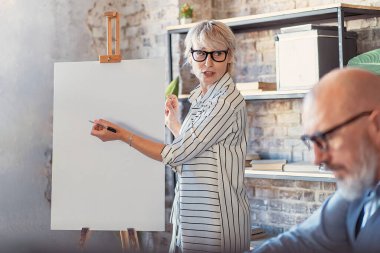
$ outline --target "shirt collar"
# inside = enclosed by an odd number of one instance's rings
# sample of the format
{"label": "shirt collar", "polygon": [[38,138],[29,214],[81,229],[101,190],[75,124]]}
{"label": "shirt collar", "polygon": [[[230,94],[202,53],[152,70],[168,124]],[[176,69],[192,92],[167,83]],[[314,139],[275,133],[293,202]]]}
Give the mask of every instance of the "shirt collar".
{"label": "shirt collar", "polygon": [[364,193],[365,198],[365,202],[372,201],[370,200],[376,199],[380,199],[380,182],[378,182],[373,188],[366,190],[365,195]]}
{"label": "shirt collar", "polygon": [[212,98],[224,87],[233,83],[230,75],[227,71],[222,77],[222,78],[209,87],[208,91],[202,97],[201,90],[201,86],[199,85],[191,92],[188,100],[191,104],[194,101],[204,101],[210,98]]}
{"label": "shirt collar", "polygon": [[380,182],[378,182],[376,186],[375,186],[373,190],[375,193],[377,198],[380,198]]}

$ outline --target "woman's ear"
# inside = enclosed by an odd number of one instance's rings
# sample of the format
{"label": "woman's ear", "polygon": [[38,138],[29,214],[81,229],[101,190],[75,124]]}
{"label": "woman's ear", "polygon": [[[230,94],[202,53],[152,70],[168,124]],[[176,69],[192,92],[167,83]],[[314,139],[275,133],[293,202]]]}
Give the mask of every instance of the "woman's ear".
{"label": "woman's ear", "polygon": [[191,54],[187,57],[187,61],[186,62],[189,68],[191,74],[194,74],[193,67],[193,60]]}
{"label": "woman's ear", "polygon": [[193,60],[190,52],[187,57],[187,63],[191,65],[192,65],[193,61],[191,60]]}
{"label": "woman's ear", "polygon": [[227,57],[227,63],[232,63],[233,59],[232,55],[230,54],[228,54]]}

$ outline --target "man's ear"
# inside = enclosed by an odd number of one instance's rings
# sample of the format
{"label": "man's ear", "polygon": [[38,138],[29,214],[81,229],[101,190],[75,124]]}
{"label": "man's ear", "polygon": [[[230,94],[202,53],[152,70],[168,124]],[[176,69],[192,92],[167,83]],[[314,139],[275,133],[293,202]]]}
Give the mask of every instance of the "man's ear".
{"label": "man's ear", "polygon": [[370,130],[370,136],[371,138],[374,142],[380,149],[380,109],[375,109],[372,114],[371,114],[369,119],[371,123]]}
{"label": "man's ear", "polygon": [[371,116],[370,116],[371,118],[371,122],[372,120],[374,125],[376,129],[376,130],[380,132],[380,109],[375,109],[377,110],[374,110]]}

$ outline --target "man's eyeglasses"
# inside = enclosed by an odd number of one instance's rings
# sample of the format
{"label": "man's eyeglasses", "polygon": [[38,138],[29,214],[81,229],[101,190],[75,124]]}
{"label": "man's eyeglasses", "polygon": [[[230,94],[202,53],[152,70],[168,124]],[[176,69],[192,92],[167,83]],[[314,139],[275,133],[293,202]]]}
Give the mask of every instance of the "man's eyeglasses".
{"label": "man's eyeglasses", "polygon": [[301,139],[308,148],[310,150],[313,142],[314,143],[315,143],[320,150],[323,151],[327,151],[329,147],[328,146],[328,135],[329,135],[334,132],[343,127],[346,126],[360,118],[365,116],[369,116],[373,111],[365,111],[361,113],[360,113],[333,127],[325,131],[321,132],[316,132],[315,134],[309,135],[303,135],[302,134]]}
{"label": "man's eyeglasses", "polygon": [[224,62],[226,59],[228,52],[228,50],[221,50],[206,52],[208,51],[198,50],[193,50],[191,47],[191,51],[192,57],[196,62],[202,62],[206,60],[208,55],[211,55],[212,60],[213,60],[216,62]]}

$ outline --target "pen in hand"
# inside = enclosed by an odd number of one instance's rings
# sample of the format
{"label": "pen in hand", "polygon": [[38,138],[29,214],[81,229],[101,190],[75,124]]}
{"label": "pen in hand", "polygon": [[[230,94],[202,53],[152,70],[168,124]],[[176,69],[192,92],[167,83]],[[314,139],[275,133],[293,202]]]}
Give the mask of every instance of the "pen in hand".
{"label": "pen in hand", "polygon": [[102,127],[107,129],[107,130],[112,132],[115,133],[117,132],[116,129],[115,129],[111,127],[110,126],[106,127],[104,125],[97,123],[96,123],[93,121],[89,120],[89,122],[90,122],[97,125],[102,126]]}

